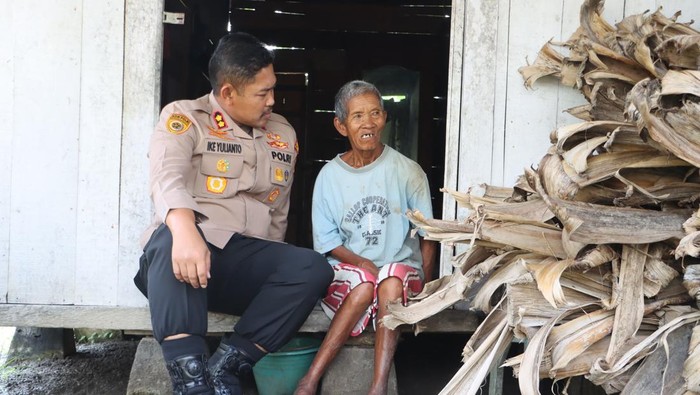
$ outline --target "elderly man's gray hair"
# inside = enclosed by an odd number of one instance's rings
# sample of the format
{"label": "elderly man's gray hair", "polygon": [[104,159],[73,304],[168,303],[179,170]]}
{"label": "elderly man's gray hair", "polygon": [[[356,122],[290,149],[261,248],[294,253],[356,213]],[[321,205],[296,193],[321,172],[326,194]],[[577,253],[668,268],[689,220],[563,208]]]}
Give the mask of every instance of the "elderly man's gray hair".
{"label": "elderly man's gray hair", "polygon": [[374,84],[360,80],[355,80],[347,83],[341,87],[335,97],[335,116],[342,122],[346,121],[348,114],[348,102],[354,97],[368,93],[376,95],[378,99],[382,110],[384,110],[381,94]]}

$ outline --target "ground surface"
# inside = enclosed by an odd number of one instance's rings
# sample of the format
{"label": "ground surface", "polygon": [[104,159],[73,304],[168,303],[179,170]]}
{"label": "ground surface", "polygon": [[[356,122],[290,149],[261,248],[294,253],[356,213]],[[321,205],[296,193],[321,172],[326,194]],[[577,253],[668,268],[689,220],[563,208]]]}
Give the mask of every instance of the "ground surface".
{"label": "ground surface", "polygon": [[[63,395],[125,395],[131,367],[138,343],[138,337],[126,340],[112,340],[91,344],[77,344],[77,354],[63,358],[53,358],[14,360],[6,361],[0,365],[0,395],[31,395],[40,394]],[[400,344],[396,356],[397,375],[400,395],[424,395],[437,394],[459,368],[461,350],[466,340],[464,336],[422,334],[416,337],[408,334]]]}
{"label": "ground surface", "polygon": [[113,340],[92,344],[77,344],[76,349],[76,354],[63,358],[50,358],[15,360],[6,361],[0,368],[0,395],[29,395],[42,394],[61,395],[65,394],[86,395],[125,395],[131,366],[138,342],[137,340]]}

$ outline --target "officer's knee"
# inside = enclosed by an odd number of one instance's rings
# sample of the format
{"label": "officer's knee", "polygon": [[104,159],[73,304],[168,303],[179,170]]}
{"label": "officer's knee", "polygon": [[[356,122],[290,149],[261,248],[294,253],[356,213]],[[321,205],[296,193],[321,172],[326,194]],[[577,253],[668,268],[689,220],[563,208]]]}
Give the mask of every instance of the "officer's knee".
{"label": "officer's knee", "polygon": [[333,269],[324,256],[313,250],[308,249],[305,252],[303,260],[305,263],[303,272],[308,284],[312,284],[313,288],[321,290],[324,292],[333,279],[334,275]]}
{"label": "officer's knee", "polygon": [[324,256],[320,254],[315,251],[313,251],[316,256],[315,259],[316,263],[315,264],[319,273],[320,281],[324,284],[324,288],[328,286],[332,281],[334,277],[334,271]]}

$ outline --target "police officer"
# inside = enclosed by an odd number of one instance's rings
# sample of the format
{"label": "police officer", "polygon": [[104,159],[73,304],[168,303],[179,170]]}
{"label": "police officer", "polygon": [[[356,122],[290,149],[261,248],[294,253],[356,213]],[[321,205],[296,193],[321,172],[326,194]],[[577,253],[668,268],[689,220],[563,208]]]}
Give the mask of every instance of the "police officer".
{"label": "police officer", "polygon": [[[134,283],[148,297],[154,337],[160,342],[175,394],[242,394],[239,378],[267,353],[276,351],[297,332],[333,278],[332,270],[323,256],[311,250],[282,243],[286,228],[294,166],[299,150],[294,129],[282,116],[272,113],[276,80],[273,68],[273,55],[256,37],[243,33],[231,33],[220,40],[209,62],[212,92],[195,100],[177,101],[165,106],[152,136],[149,152],[151,197],[155,208],[155,222],[143,235],[144,253]],[[204,338],[207,331],[207,310],[241,316],[232,332],[224,336],[210,359]]]}

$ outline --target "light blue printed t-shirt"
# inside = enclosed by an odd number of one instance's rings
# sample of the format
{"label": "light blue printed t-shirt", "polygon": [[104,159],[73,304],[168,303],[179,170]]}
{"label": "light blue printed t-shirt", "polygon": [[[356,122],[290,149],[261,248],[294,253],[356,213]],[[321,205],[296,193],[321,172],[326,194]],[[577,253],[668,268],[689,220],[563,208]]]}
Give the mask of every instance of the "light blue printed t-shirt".
{"label": "light blue printed t-shirt", "polygon": [[[405,214],[408,210],[419,210],[428,218],[432,218],[432,208],[427,177],[418,164],[385,144],[381,156],[371,164],[358,169],[351,167],[338,156],[324,166],[317,177],[313,193],[312,217],[314,249],[323,255],[339,246],[344,246],[354,253],[373,261],[378,268],[389,263],[400,262],[416,268],[422,275],[422,260],[418,238],[410,235],[411,225]],[[339,262],[327,254],[328,261],[334,266]]]}

